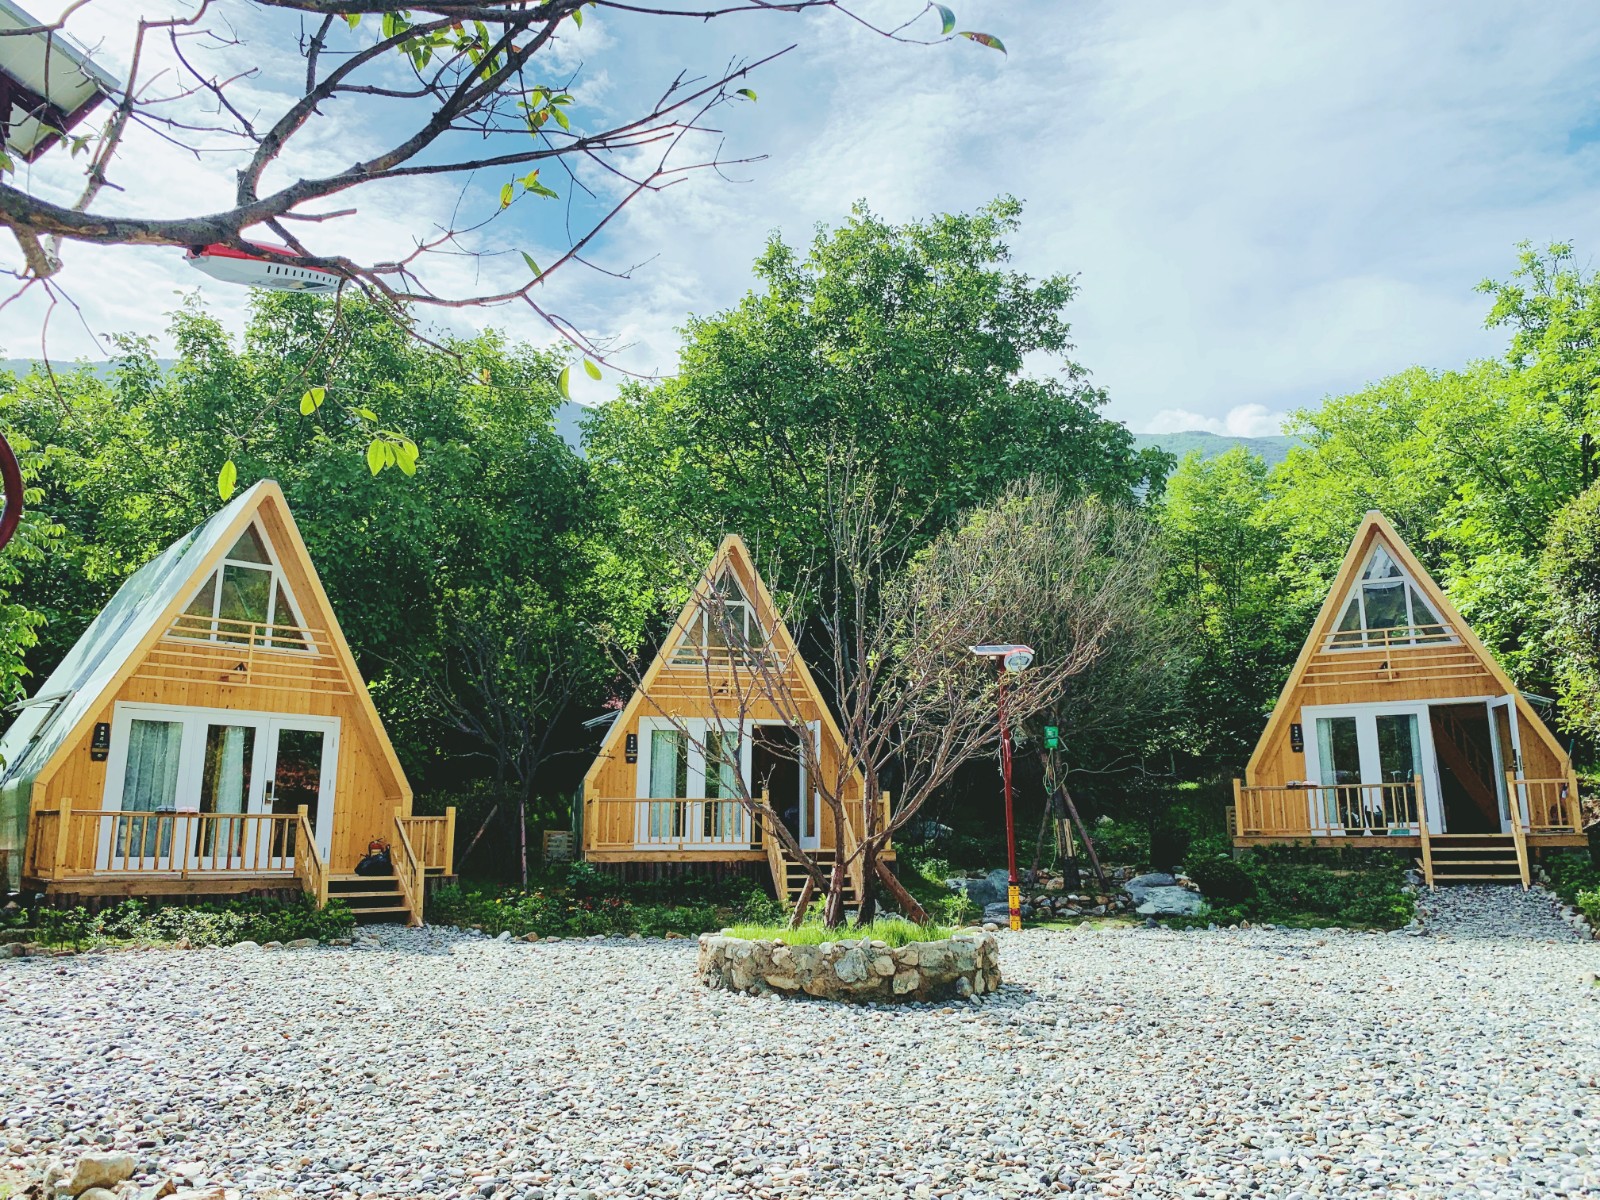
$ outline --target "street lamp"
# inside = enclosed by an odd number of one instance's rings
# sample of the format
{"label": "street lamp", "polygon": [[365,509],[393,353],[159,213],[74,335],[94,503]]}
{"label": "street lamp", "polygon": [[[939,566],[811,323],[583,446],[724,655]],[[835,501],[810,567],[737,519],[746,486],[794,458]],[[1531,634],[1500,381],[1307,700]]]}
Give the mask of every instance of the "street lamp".
{"label": "street lamp", "polygon": [[1022,644],[986,644],[969,647],[972,654],[995,661],[998,673],[997,701],[1008,857],[1008,892],[1009,924],[1012,931],[1021,931],[1019,878],[1017,873],[1012,791],[1012,745],[1006,710],[1006,675],[1019,673],[1031,665],[1034,655],[1032,648]]}

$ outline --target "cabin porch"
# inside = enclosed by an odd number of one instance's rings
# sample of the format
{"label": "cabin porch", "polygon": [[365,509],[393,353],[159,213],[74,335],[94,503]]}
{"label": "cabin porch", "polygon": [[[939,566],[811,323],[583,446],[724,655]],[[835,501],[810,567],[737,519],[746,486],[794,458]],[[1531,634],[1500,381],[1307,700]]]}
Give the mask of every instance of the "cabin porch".
{"label": "cabin porch", "polygon": [[41,893],[51,903],[95,901],[107,897],[154,896],[195,898],[293,891],[305,892],[321,907],[332,898],[344,899],[361,918],[398,919],[420,925],[427,891],[452,872],[456,810],[438,816],[412,816],[395,809],[387,835],[395,871],[389,876],[359,876],[344,862],[333,869],[318,842],[311,813],[304,805],[294,812],[216,813],[182,810],[157,812],[79,808],[69,798],[56,807],[31,810],[20,872],[23,890]]}

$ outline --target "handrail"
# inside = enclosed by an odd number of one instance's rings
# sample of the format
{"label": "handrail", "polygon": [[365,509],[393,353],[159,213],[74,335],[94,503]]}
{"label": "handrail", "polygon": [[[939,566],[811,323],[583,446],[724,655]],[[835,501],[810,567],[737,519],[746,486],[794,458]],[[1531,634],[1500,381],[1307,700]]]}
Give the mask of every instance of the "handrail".
{"label": "handrail", "polygon": [[303,890],[312,896],[318,908],[326,907],[328,899],[328,875],[326,865],[315,842],[315,835],[310,821],[308,805],[300,805],[297,809],[297,839],[295,859],[297,873],[302,880]]}
{"label": "handrail", "polygon": [[1431,844],[1426,812],[1426,805],[1425,801],[1417,805],[1422,866],[1425,884],[1431,890],[1435,889],[1434,873]]}
{"label": "handrail", "polygon": [[452,846],[454,813],[453,807],[443,815],[434,816],[407,815],[400,818],[406,828],[411,841],[426,869],[437,869],[450,874],[453,850]]}
{"label": "handrail", "polygon": [[1510,811],[1512,832],[1521,882],[1524,890],[1528,889],[1531,882],[1524,823],[1527,818],[1524,805],[1525,797],[1520,786],[1523,781],[1517,780],[1513,774],[1508,772],[1505,777]]}
{"label": "handrail", "polygon": [[421,926],[424,906],[426,869],[412,847],[403,820],[403,811],[397,806],[394,811],[395,846],[400,850],[399,860],[394,863],[393,867],[409,910],[408,926]]}
{"label": "handrail", "polygon": [[[762,827],[759,831],[776,894],[780,901],[787,901],[787,874],[785,858],[780,840],[764,827],[764,818]],[[770,793],[764,790],[760,798],[763,808],[770,812]]]}
{"label": "handrail", "polygon": [[1356,649],[1378,650],[1450,643],[1457,639],[1451,626],[1441,623],[1396,626],[1383,629],[1366,629],[1336,630],[1327,635],[1323,650]]}
{"label": "handrail", "polygon": [[744,802],[734,799],[619,797],[612,798],[591,796],[586,799],[585,838],[588,849],[635,849],[701,851],[757,851],[757,831]]}
{"label": "handrail", "polygon": [[198,614],[179,614],[166,629],[165,636],[181,640],[235,646],[250,645],[265,649],[305,651],[309,649],[320,651],[319,644],[327,635],[325,630],[308,627],[231,618],[202,616]]}
{"label": "handrail", "polygon": [[[1423,801],[1421,784],[1416,782],[1328,785],[1305,783],[1274,785],[1240,785],[1236,794],[1238,833],[1240,837],[1263,836],[1298,837],[1393,834],[1412,835]],[[1316,819],[1311,815],[1315,801]]]}
{"label": "handrail", "polygon": [[214,813],[189,810],[166,811],[75,809],[67,798],[57,810],[35,810],[31,813],[27,865],[31,877],[50,882],[76,876],[162,874],[186,879],[222,873],[296,876],[299,872],[293,850],[298,813]]}

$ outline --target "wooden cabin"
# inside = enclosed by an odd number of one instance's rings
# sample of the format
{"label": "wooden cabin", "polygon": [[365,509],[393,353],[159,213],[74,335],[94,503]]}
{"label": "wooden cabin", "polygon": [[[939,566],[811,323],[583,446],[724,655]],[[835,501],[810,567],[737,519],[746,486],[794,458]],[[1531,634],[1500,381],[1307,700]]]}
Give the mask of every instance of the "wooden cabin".
{"label": "wooden cabin", "polygon": [[1235,792],[1231,821],[1236,846],[1284,842],[1415,851],[1430,887],[1436,879],[1529,880],[1529,858],[1550,847],[1587,845],[1573,766],[1558,740],[1384,517],[1374,510],[1361,524]]}
{"label": "wooden cabin", "polygon": [[[630,700],[613,721],[584,780],[580,843],[583,859],[632,877],[654,877],[686,871],[769,875],[779,897],[796,897],[805,876],[739,800],[738,770],[751,797],[764,794],[802,849],[824,868],[843,850],[847,858],[861,836],[864,785],[860,770],[851,770],[841,798],[847,821],[840,829],[804,770],[799,737],[810,737],[823,775],[834,779],[847,752],[842,734],[740,537],[725,537]],[[775,687],[750,688],[750,671],[740,669],[737,655],[751,652],[729,642],[728,629],[743,629],[743,645],[774,649],[786,692],[785,715],[771,700]],[[846,899],[852,901],[861,881],[851,877]]]}
{"label": "wooden cabin", "polygon": [[[205,897],[304,890],[321,902],[338,895],[367,917],[420,922],[426,878],[449,872],[454,817],[413,817],[411,790],[278,485],[266,480],[247,490],[128,579],[0,739],[0,863],[7,888],[42,894],[52,902],[98,904],[105,896],[166,895]],[[395,869],[389,877],[357,877],[352,870],[374,840],[390,842]]]}

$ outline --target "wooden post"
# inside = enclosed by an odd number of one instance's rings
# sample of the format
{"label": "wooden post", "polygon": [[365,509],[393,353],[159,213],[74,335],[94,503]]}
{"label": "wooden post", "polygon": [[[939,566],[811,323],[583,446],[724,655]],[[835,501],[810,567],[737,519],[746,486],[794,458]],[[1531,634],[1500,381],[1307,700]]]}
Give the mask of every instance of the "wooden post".
{"label": "wooden post", "polygon": [[1426,813],[1426,796],[1419,795],[1417,805],[1422,863],[1425,883],[1430,890],[1435,890],[1435,883],[1430,838]]}
{"label": "wooden post", "polygon": [[51,865],[51,872],[48,878],[57,879],[63,874],[69,843],[69,832],[73,807],[73,799],[69,796],[64,796],[59,803],[58,822],[54,859]]}
{"label": "wooden post", "polygon": [[445,874],[454,874],[454,851],[457,810],[453,805],[446,808],[445,819],[445,834],[443,860]]}

